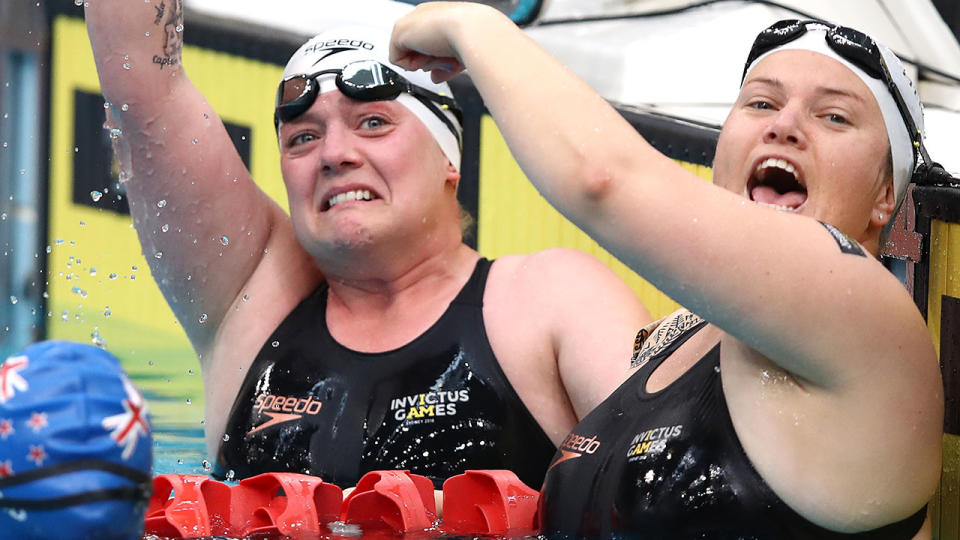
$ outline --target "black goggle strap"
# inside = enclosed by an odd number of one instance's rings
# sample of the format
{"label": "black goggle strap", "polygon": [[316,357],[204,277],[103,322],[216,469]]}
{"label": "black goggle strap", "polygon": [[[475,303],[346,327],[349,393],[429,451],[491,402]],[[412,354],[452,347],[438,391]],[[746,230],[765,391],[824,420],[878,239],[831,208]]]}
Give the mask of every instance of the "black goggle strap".
{"label": "black goggle strap", "polygon": [[[439,118],[454,135],[457,141],[458,147],[462,152],[462,141],[459,130],[453,123],[448,116],[444,114],[442,110],[434,103],[429,99],[416,93],[412,93],[413,97],[419,101],[429,110]],[[454,108],[451,109],[460,121],[459,110]]]}
{"label": "black goggle strap", "polygon": [[152,492],[152,480],[150,475],[140,470],[113,462],[105,460],[90,459],[66,462],[17,474],[0,480],[0,490],[43,479],[75,472],[94,470],[107,472],[131,480],[136,485],[90,491],[57,498],[37,499],[6,498],[0,495],[0,508],[7,508],[29,510],[52,510],[72,506],[107,500],[123,500],[148,501]]}
{"label": "black goggle strap", "polygon": [[928,153],[922,140],[922,134],[913,120],[903,97],[899,89],[894,82],[886,62],[880,54],[880,65],[883,71],[885,81],[907,127],[908,133],[914,147],[915,166],[918,165],[917,160],[918,154],[924,164],[930,165],[934,164]]}

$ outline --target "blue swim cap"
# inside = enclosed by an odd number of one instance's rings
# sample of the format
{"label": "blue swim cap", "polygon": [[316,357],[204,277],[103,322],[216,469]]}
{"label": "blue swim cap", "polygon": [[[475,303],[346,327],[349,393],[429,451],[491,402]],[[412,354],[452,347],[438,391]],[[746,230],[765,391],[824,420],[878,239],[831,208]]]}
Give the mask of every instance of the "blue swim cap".
{"label": "blue swim cap", "polygon": [[137,539],[142,534],[146,504],[150,494],[152,454],[152,443],[146,402],[125,374],[116,358],[106,351],[92,346],[60,341],[49,341],[33,345],[0,363],[0,536],[19,539],[50,538]]}

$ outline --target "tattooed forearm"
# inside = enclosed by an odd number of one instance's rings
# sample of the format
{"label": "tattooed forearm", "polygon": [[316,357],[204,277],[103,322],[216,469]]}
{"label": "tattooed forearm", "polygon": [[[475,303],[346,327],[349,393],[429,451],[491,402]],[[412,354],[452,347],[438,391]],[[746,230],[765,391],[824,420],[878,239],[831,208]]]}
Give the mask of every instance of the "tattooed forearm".
{"label": "tattooed forearm", "polygon": [[180,63],[183,41],[183,0],[172,0],[168,7],[165,2],[161,2],[160,6],[156,8],[157,12],[157,19],[154,24],[159,25],[162,18],[164,39],[163,46],[163,54],[153,56],[153,63],[158,64],[162,70],[165,65],[176,65]]}
{"label": "tattooed forearm", "polygon": [[156,16],[154,22],[154,26],[159,26],[162,22],[165,9],[166,5],[162,0],[159,5],[160,6],[155,6]]}

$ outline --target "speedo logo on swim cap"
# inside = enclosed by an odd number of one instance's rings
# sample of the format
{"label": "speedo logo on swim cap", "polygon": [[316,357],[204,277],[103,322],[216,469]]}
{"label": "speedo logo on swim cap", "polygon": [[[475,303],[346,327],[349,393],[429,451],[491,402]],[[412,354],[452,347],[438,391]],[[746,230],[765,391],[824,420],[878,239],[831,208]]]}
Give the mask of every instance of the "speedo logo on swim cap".
{"label": "speedo logo on swim cap", "polygon": [[300,398],[269,394],[258,394],[252,408],[262,417],[266,415],[270,419],[248,431],[247,436],[273,426],[302,418],[305,415],[313,416],[318,414],[322,406],[322,402],[311,397]]}
{"label": "speedo logo on swim cap", "polygon": [[302,50],[302,54],[308,54],[324,50],[333,50],[337,52],[341,50],[347,50],[362,49],[372,51],[375,47],[375,45],[366,41],[346,38],[340,39],[333,39],[311,44]]}
{"label": "speedo logo on swim cap", "polygon": [[597,434],[590,437],[584,436],[571,432],[564,440],[559,447],[561,454],[559,458],[550,465],[551,468],[565,461],[581,457],[585,454],[592,454],[596,452],[601,445],[601,441],[597,440]]}

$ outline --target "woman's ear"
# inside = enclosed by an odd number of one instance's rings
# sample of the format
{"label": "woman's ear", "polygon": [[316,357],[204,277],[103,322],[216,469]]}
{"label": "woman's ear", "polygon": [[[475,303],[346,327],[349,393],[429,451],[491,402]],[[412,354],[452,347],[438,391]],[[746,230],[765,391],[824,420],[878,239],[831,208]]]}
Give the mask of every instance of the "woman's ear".
{"label": "woman's ear", "polygon": [[461,178],[461,175],[458,169],[452,163],[448,161],[446,172],[445,179],[448,182],[456,189],[458,185]]}
{"label": "woman's ear", "polygon": [[890,221],[894,219],[894,214],[897,205],[896,196],[896,192],[892,178],[888,176],[888,180],[884,183],[884,187],[879,191],[875,201],[872,214],[870,218],[870,225],[875,227],[882,228]]}

